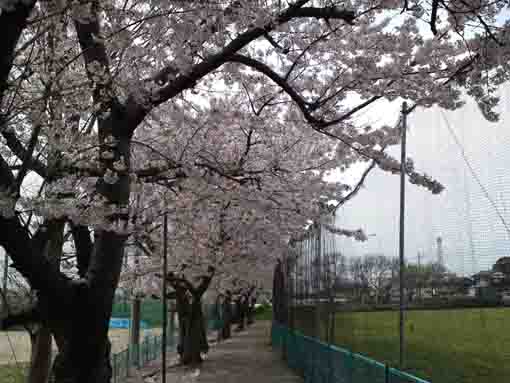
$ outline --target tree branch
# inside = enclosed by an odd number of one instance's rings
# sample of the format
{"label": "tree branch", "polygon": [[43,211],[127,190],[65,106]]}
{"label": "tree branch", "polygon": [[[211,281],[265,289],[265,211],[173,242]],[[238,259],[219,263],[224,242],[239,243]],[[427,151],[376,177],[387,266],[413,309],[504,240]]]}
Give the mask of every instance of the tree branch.
{"label": "tree branch", "polygon": [[101,36],[100,25],[98,17],[99,9],[99,0],[92,0],[90,8],[91,15],[85,20],[74,19],[74,23],[78,38],[85,62],[87,75],[94,87],[93,94],[94,102],[100,106],[100,110],[106,111],[115,98],[112,86],[112,80],[110,70],[109,60],[104,43]]}
{"label": "tree branch", "polygon": [[14,263],[13,265],[29,282],[32,288],[40,291],[46,295],[51,296],[63,303],[67,302],[68,294],[68,287],[70,287],[70,280],[61,273],[57,267],[47,258],[42,255],[43,249],[35,247],[33,242],[29,237],[28,233],[21,225],[16,216],[7,218],[0,215],[0,244],[10,256]]}
{"label": "tree branch", "polygon": [[[25,163],[24,159],[28,157],[28,151],[17,137],[15,133],[6,129],[6,127],[0,116],[0,130],[2,135],[5,139],[7,145],[12,152],[24,163]],[[46,179],[48,176],[48,172],[47,168],[41,161],[34,158],[30,158],[26,164],[27,167],[35,172],[40,176]]]}
{"label": "tree branch", "polygon": [[76,248],[77,265],[78,269],[78,273],[82,278],[85,277],[88,267],[89,266],[93,248],[93,244],[90,235],[90,231],[88,227],[81,225],[77,225],[71,222],[71,228],[74,241]]}
{"label": "tree branch", "polygon": [[13,6],[14,9],[9,11],[3,9],[0,15],[0,36],[3,36],[0,40],[0,106],[1,106],[4,94],[7,88],[8,78],[10,72],[13,64],[15,48],[20,37],[27,24],[27,20],[35,4],[35,0],[23,1],[16,2]]}
{"label": "tree branch", "polygon": [[[0,214],[0,244],[10,256],[14,263],[14,267],[28,280],[32,288],[39,290],[44,293],[56,297],[62,301],[60,302],[65,302],[69,281],[49,259],[43,255],[44,250],[47,240],[43,235],[42,231],[31,240],[29,233],[21,224],[16,215],[9,216],[5,214]],[[5,160],[0,155],[0,190],[12,192],[12,188],[15,184],[15,180]]]}
{"label": "tree branch", "polygon": [[342,199],[338,204],[334,206],[335,207],[329,211],[331,212],[335,212],[339,207],[343,205],[355,196],[359,191],[363,185],[369,173],[373,170],[377,163],[374,159],[369,166],[363,173],[360,179],[354,188],[344,197]]}
{"label": "tree branch", "polygon": [[5,331],[13,327],[18,326],[24,326],[33,323],[40,322],[41,318],[37,305],[33,305],[28,308],[18,313],[14,314],[13,313],[9,314],[4,318],[0,320],[0,330]]}
{"label": "tree branch", "polygon": [[[317,8],[313,7],[303,7],[309,0],[298,0],[279,15],[275,20],[261,27],[254,28],[242,33],[228,44],[224,48],[221,52],[210,56],[203,61],[195,65],[185,74],[181,74],[172,81],[151,95],[153,102],[150,107],[145,107],[141,105],[136,101],[137,97],[133,94],[128,97],[127,106],[127,110],[131,113],[129,130],[128,134],[131,134],[138,125],[152,109],[181,93],[183,91],[187,89],[193,88],[198,81],[208,74],[217,69],[229,60],[229,58],[251,42],[262,37],[277,26],[288,22],[294,18],[307,17],[312,17],[328,19],[340,19],[350,24],[355,20],[356,16],[354,12],[334,7]],[[159,77],[152,79],[160,81]],[[164,68],[160,73],[165,71]]]}
{"label": "tree branch", "polygon": [[[325,121],[316,118],[311,114],[309,104],[302,96],[297,93],[287,81],[274,71],[267,65],[261,62],[246,56],[238,54],[232,54],[228,61],[244,64],[262,73],[268,77],[285,91],[297,105],[303,114],[306,120],[314,126],[318,130],[326,134],[332,136],[323,130],[325,128],[339,123],[349,118],[354,114],[374,102],[383,97],[382,95],[373,96],[373,97],[351,109],[346,113],[333,120]],[[388,86],[392,84],[394,80],[389,82]]]}
{"label": "tree branch", "polygon": [[439,2],[439,0],[432,0],[431,17],[430,22],[430,26],[431,30],[434,35],[437,35],[436,21],[437,17],[437,13]]}
{"label": "tree branch", "polygon": [[215,273],[215,269],[211,266],[208,271],[209,273],[206,275],[202,276],[202,280],[200,284],[193,292],[195,295],[202,296],[208,288],[213,278]]}
{"label": "tree branch", "polygon": [[328,20],[331,19],[337,19],[345,21],[348,24],[352,25],[356,17],[355,11],[343,9],[335,6],[330,6],[328,7],[321,8],[315,7],[303,7],[294,11],[294,17],[310,17]]}
{"label": "tree branch", "polygon": [[22,159],[21,169],[19,171],[16,178],[16,193],[19,195],[22,183],[30,167],[32,160],[33,155],[38,139],[42,126],[38,125],[34,127],[31,135],[27,150],[25,151],[25,155]]}

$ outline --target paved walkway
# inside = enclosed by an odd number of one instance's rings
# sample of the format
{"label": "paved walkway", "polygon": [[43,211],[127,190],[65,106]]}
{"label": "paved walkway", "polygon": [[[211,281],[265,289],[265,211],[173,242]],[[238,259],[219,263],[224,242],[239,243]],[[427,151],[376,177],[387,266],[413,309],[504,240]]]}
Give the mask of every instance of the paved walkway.
{"label": "paved walkway", "polygon": [[[166,379],[167,383],[276,383],[302,383],[302,379],[293,374],[281,360],[281,353],[273,351],[270,345],[270,322],[257,322],[242,333],[234,333],[232,338],[211,347],[207,358],[198,371],[180,366],[169,367]],[[161,383],[161,379],[159,371],[151,377],[145,378],[145,382]]]}

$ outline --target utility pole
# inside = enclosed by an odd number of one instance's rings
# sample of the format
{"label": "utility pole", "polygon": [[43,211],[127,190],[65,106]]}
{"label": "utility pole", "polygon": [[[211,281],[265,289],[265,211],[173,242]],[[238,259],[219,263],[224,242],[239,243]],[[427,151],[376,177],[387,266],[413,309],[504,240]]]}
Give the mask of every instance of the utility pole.
{"label": "utility pole", "polygon": [[8,308],[8,300],[7,296],[8,296],[7,292],[8,278],[8,256],[6,252],[4,254],[4,267],[3,269],[4,273],[3,277],[2,294],[1,293],[2,299],[2,310],[7,312]]}
{"label": "utility pole", "polygon": [[163,276],[162,289],[163,309],[162,350],[162,383],[166,383],[166,366],[167,334],[167,272],[168,262],[167,258],[168,224],[168,217],[166,211],[164,215],[163,234],[163,241],[164,245],[163,250]]}
{"label": "utility pole", "polygon": [[404,276],[405,260],[404,256],[405,234],[405,198],[406,152],[406,141],[407,119],[407,103],[403,101],[402,108],[401,143],[401,154],[400,177],[400,218],[399,241],[399,290],[400,294],[399,303],[399,365],[403,369],[404,363],[405,318],[404,315],[405,304],[404,290]]}
{"label": "utility pole", "polygon": [[4,256],[4,271],[3,288],[4,294],[7,294],[8,274],[8,270],[9,266],[8,261],[8,255],[5,251]]}

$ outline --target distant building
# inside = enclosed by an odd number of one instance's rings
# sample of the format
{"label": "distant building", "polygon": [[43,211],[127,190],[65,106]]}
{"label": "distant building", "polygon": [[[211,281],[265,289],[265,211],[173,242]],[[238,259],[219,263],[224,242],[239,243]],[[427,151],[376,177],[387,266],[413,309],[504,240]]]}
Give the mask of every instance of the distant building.
{"label": "distant building", "polygon": [[479,288],[483,288],[488,287],[491,283],[491,276],[492,272],[490,271],[480,271],[472,276],[473,284],[474,289]]}
{"label": "distant building", "polygon": [[492,270],[481,271],[473,276],[473,287],[477,296],[484,299],[499,300],[502,295],[508,294],[510,291],[510,257],[503,257],[498,259],[492,268]]}

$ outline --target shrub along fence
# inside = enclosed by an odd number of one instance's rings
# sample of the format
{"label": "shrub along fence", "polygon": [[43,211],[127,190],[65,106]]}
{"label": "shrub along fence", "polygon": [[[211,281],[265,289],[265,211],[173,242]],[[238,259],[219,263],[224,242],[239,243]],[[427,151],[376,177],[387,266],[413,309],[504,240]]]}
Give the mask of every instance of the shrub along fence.
{"label": "shrub along fence", "polygon": [[367,357],[333,345],[328,344],[307,336],[273,321],[271,335],[273,347],[281,350],[290,368],[303,377],[306,383],[430,383],[426,381],[409,374],[376,361]]}

